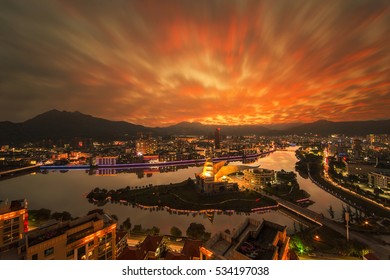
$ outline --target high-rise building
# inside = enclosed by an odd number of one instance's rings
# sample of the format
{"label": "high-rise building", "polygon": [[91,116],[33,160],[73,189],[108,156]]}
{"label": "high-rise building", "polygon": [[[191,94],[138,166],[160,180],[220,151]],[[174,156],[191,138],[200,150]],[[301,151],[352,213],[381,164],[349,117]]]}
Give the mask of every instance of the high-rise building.
{"label": "high-rise building", "polygon": [[359,139],[353,139],[352,148],[354,158],[359,158],[361,156],[362,148],[362,141]]}
{"label": "high-rise building", "polygon": [[98,211],[93,211],[88,215],[72,221],[64,222],[56,222],[48,226],[44,227],[28,232],[20,249],[20,253],[25,259],[32,260],[98,260],[115,259],[116,255],[115,251],[116,233],[116,221],[106,214]]}
{"label": "high-rise building", "polygon": [[14,246],[17,242],[23,238],[23,234],[28,230],[28,221],[27,202],[24,200],[16,200],[9,203],[0,203],[0,252],[8,249]]}
{"label": "high-rise building", "polygon": [[148,138],[150,139],[140,139],[136,141],[136,152],[139,154],[143,155],[148,154],[150,155],[155,153],[157,149],[157,143],[156,139]]}
{"label": "high-rise building", "polygon": [[214,141],[215,149],[219,149],[221,148],[220,141],[221,140],[220,137],[220,128],[218,128],[215,130]]}

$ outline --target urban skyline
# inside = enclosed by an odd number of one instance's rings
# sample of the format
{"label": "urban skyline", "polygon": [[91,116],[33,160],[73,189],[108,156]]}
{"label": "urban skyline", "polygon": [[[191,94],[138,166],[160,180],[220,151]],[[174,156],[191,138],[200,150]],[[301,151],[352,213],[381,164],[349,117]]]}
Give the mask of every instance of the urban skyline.
{"label": "urban skyline", "polygon": [[[0,260],[390,260],[390,87],[390,2],[386,0],[294,0],[213,0],[116,1],[34,0],[26,1],[2,0],[0,7]],[[216,275],[269,275],[270,267],[230,267],[222,265],[215,268]],[[193,268],[188,275],[205,275],[213,270]],[[122,269],[122,275],[138,275],[128,266]]]}
{"label": "urban skyline", "polygon": [[165,126],[183,121],[195,121],[207,124],[257,124],[311,122],[322,119],[342,121],[388,119],[390,102],[388,70],[390,56],[387,49],[390,14],[388,1],[271,1],[202,1],[164,1],[164,7],[154,2],[121,1],[94,4],[59,1],[50,2],[34,1],[27,2],[1,1],[0,17],[2,42],[0,46],[0,119],[19,122],[51,109],[77,111],[112,120],[122,120],[147,126]]}

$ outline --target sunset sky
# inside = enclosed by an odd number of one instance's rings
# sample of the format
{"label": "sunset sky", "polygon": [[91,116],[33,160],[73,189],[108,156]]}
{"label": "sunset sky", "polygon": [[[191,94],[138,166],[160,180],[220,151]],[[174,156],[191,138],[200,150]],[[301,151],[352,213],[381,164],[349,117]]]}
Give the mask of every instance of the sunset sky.
{"label": "sunset sky", "polygon": [[43,1],[0,0],[0,120],[22,121],[52,109],[77,111],[113,120],[121,120],[149,126],[164,126],[182,121],[196,121],[212,124],[258,124],[308,122],[324,119],[335,121],[390,119],[390,1],[361,0],[249,1],[238,0],[202,1],[87,1],[51,0]]}

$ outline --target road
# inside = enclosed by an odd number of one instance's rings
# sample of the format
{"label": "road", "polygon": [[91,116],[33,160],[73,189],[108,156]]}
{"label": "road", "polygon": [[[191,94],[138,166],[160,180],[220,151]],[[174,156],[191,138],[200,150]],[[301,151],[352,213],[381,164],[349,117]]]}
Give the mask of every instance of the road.
{"label": "road", "polygon": [[[329,175],[328,170],[329,170],[329,166],[326,160],[327,154],[326,150],[324,150],[324,160],[323,158],[324,165],[324,169],[323,167],[324,172],[324,176],[322,176],[323,179],[334,186],[335,187],[340,189],[364,200],[384,210],[390,211],[390,207],[384,205],[376,201],[366,197],[341,185],[334,181],[332,179]],[[311,176],[309,165],[307,165],[308,173],[308,174],[310,178],[314,183],[319,184],[319,183],[314,180]]]}
{"label": "road", "polygon": [[[327,218],[320,214],[308,209],[299,206],[275,196],[262,193],[262,195],[266,196],[277,201],[281,207],[283,207],[300,215],[316,223],[327,227],[337,232],[346,237],[346,230],[345,226],[339,224],[328,218]],[[370,235],[361,233],[353,232],[349,231],[349,236],[351,240],[355,240],[364,244],[365,244],[375,252],[373,253],[383,260],[390,259],[390,247],[383,244],[381,244]]]}

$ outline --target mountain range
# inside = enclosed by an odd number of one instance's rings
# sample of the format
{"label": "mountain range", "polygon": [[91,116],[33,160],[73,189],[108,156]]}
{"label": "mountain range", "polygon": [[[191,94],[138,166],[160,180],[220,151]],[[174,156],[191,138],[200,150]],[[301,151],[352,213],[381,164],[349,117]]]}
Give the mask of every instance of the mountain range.
{"label": "mountain range", "polygon": [[323,120],[305,124],[297,123],[274,125],[206,125],[196,122],[192,123],[188,122],[183,122],[167,127],[147,127],[122,121],[112,121],[95,117],[78,112],[70,112],[64,111],[52,110],[20,123],[15,123],[7,121],[0,122],[0,144],[15,144],[46,139],[68,139],[76,137],[85,137],[103,140],[123,139],[134,136],[139,132],[150,132],[154,135],[162,136],[173,135],[212,135],[218,126],[221,130],[221,134],[226,135],[250,135],[254,134],[267,136],[274,135],[299,134],[311,133],[322,135],[336,134],[355,135],[364,135],[372,133],[377,134],[390,134],[390,120],[370,121],[334,122]]}

